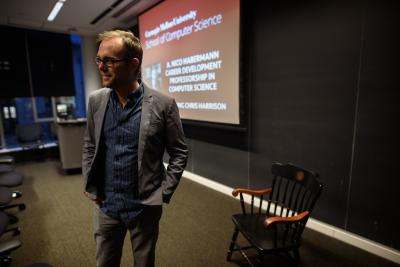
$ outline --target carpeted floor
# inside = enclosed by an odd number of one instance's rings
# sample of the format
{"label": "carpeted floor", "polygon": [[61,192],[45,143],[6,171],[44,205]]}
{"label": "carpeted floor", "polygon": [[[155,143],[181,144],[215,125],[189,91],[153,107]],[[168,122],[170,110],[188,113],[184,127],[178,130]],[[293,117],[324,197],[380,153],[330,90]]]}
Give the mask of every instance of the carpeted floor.
{"label": "carpeted floor", "polygon": [[[71,175],[64,175],[60,170],[59,162],[55,160],[19,163],[16,169],[26,175],[24,184],[20,188],[24,195],[17,201],[26,203],[27,209],[17,214],[20,219],[19,225],[22,232],[18,238],[23,242],[22,247],[12,253],[13,261],[12,266],[23,266],[37,262],[46,262],[56,267],[80,267],[95,266],[94,256],[95,252],[95,246],[92,234],[92,214],[93,204],[85,198],[82,192],[82,178],[81,174]],[[247,266],[238,252],[233,255],[234,262],[226,262],[225,258],[233,227],[230,217],[232,213],[240,212],[239,202],[233,198],[222,194],[183,178],[181,183],[176,192],[170,204],[165,206],[160,228],[160,235],[156,253],[156,266],[165,267],[220,266]],[[304,266],[399,266],[353,247],[310,230],[306,230],[304,234],[304,243],[300,251]],[[132,257],[130,249],[130,242],[126,238],[123,257],[121,266],[132,266]],[[287,260],[277,257],[268,257],[268,266],[288,266]]]}

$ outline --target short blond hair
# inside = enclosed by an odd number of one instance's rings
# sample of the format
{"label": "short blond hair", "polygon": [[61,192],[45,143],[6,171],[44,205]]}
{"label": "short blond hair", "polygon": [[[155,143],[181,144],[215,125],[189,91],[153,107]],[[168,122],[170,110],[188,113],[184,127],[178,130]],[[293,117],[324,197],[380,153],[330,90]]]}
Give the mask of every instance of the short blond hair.
{"label": "short blond hair", "polygon": [[136,57],[139,61],[139,65],[138,70],[140,69],[140,66],[142,62],[143,52],[143,51],[139,38],[134,35],[131,31],[123,30],[118,30],[120,29],[116,30],[105,31],[99,34],[98,33],[97,42],[99,44],[104,40],[112,38],[121,38],[126,51],[125,52],[125,57],[128,58],[132,58]]}

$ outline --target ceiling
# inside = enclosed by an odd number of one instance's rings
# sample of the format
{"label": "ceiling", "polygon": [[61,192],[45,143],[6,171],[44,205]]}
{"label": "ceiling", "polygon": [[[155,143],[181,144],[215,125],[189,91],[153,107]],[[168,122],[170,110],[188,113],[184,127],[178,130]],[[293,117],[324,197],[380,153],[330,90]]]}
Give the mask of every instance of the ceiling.
{"label": "ceiling", "polygon": [[[100,32],[106,30],[116,27],[130,28],[137,23],[137,15],[159,2],[161,0],[66,0],[63,7],[53,22],[48,22],[47,18],[57,0],[0,0],[0,25],[4,25],[48,31],[68,33],[74,33],[82,35],[95,35]],[[109,11],[101,17],[101,13]],[[93,21],[98,18],[97,22]]]}

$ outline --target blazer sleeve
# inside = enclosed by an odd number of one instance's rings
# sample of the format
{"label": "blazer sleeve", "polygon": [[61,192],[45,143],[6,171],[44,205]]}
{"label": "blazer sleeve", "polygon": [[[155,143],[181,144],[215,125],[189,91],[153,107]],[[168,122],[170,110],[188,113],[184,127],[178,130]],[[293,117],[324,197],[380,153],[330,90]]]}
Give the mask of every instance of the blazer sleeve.
{"label": "blazer sleeve", "polygon": [[175,100],[171,100],[167,114],[166,125],[166,150],[170,157],[166,172],[166,176],[163,182],[163,202],[168,204],[179,182],[187,163],[188,151],[183,130],[178,108],[176,104]]}
{"label": "blazer sleeve", "polygon": [[93,161],[96,148],[96,145],[94,133],[94,129],[93,108],[93,98],[92,95],[89,99],[88,104],[87,123],[83,141],[82,156],[82,172],[84,179],[85,190],[87,185],[89,173],[90,172]]}

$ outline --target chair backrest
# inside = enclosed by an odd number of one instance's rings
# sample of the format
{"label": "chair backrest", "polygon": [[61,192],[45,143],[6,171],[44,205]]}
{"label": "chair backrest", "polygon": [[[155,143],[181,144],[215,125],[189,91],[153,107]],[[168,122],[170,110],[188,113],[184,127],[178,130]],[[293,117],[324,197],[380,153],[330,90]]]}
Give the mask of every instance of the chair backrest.
{"label": "chair backrest", "polygon": [[30,124],[18,124],[16,127],[16,134],[19,142],[24,143],[34,142],[38,142],[41,140],[42,136],[42,128],[40,124],[38,123],[32,123]]}
{"label": "chair backrest", "polygon": [[312,171],[290,164],[273,163],[272,166],[271,171],[273,175],[272,187],[272,191],[269,196],[266,212],[269,216],[277,216],[284,217],[293,216],[305,211],[311,212],[322,191],[322,184],[317,180],[318,174]]}
{"label": "chair backrest", "polygon": [[283,247],[288,246],[296,247],[301,245],[301,237],[314,206],[322,191],[322,184],[317,180],[318,174],[312,171],[290,164],[273,163],[271,170],[273,175],[272,188],[268,201],[266,213],[269,217],[292,217],[307,211],[307,216],[295,223],[289,225],[281,224],[274,224],[275,234],[275,245]]}

